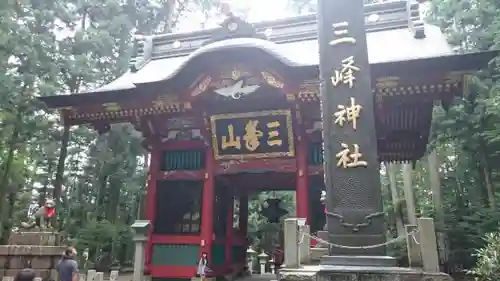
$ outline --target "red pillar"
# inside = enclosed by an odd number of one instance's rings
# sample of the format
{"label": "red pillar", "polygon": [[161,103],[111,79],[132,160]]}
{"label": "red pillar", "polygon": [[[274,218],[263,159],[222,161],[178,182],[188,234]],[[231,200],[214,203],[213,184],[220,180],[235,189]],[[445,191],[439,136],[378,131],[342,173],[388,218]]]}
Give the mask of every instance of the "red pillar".
{"label": "red pillar", "polygon": [[241,232],[248,236],[248,196],[246,193],[245,195],[241,195],[240,200],[239,214],[240,218],[239,219],[239,228]]}
{"label": "red pillar", "polygon": [[215,196],[214,173],[214,163],[213,154],[211,146],[206,148],[206,157],[203,192],[202,209],[201,235],[200,248],[200,252],[206,252],[209,258],[209,262],[211,262],[212,253],[213,237],[214,204]]}
{"label": "red pillar", "polygon": [[225,258],[226,266],[228,266],[229,267],[232,263],[232,257],[233,235],[233,224],[234,202],[234,198],[233,191],[231,188],[229,199],[227,203],[228,204],[227,209],[228,212],[226,222],[226,231],[225,252]]}
{"label": "red pillar", "polygon": [[148,236],[148,241],[145,254],[145,269],[148,273],[151,262],[152,250],[153,245],[151,237],[153,233],[153,227],[155,223],[156,193],[157,181],[160,171],[159,172],[161,151],[155,147],[151,150],[150,162],[147,180],[147,187],[146,198],[145,202],[146,206],[145,210],[146,212],[146,219],[150,221],[151,223]]}
{"label": "red pillar", "polygon": [[296,151],[297,168],[296,177],[296,213],[297,217],[302,218],[306,218],[306,223],[309,223],[309,203],[308,180],[308,161],[307,157],[308,153],[307,141],[303,136],[299,136]]}
{"label": "red pillar", "polygon": [[[246,239],[247,239],[246,242],[247,244],[244,246],[248,247],[248,196],[249,195],[245,194],[240,196],[239,203],[239,226],[240,232],[244,234]],[[242,260],[246,260],[246,249],[244,252],[244,259]]]}

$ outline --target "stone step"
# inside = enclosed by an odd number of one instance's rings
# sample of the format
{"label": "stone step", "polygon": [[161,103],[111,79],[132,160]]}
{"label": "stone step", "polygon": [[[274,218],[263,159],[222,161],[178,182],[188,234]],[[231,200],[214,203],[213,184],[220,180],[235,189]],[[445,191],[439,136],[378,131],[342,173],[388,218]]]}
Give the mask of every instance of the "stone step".
{"label": "stone step", "polygon": [[397,267],[363,266],[311,266],[298,269],[284,269],[279,272],[283,280],[296,280],[305,281],[328,280],[363,280],[370,281],[374,280],[393,281],[415,281],[419,280],[434,281],[448,281],[453,280],[450,276],[444,273],[432,273],[424,272],[420,269],[402,268]]}
{"label": "stone step", "polygon": [[275,274],[269,273],[259,274],[255,274],[254,272],[254,274],[237,279],[237,281],[274,281],[277,279],[277,275]]}
{"label": "stone step", "polygon": [[316,248],[311,248],[310,251],[311,258],[310,258],[312,262],[319,262],[321,258],[329,253],[328,248],[318,247]]}
{"label": "stone step", "polygon": [[36,269],[50,269],[54,267],[58,262],[61,256],[41,256],[43,257],[37,256],[10,256],[8,257],[0,257],[0,264],[3,265],[8,264],[8,269],[20,269],[24,268],[29,267]]}
{"label": "stone step", "polygon": [[40,231],[21,231],[17,232],[13,232],[10,237],[9,242],[10,245],[30,245],[51,246],[55,246],[61,243],[60,242],[62,237],[60,233],[56,232]]}
{"label": "stone step", "polygon": [[[55,270],[48,270],[34,269],[35,273],[36,273],[36,277],[39,277],[43,279],[48,278],[52,280],[57,280],[57,271]],[[5,277],[13,277],[22,269],[11,269],[3,270],[5,269],[0,269],[0,278]]]}
{"label": "stone step", "polygon": [[63,246],[49,246],[27,245],[0,245],[0,256],[60,256],[63,254],[67,247]]}

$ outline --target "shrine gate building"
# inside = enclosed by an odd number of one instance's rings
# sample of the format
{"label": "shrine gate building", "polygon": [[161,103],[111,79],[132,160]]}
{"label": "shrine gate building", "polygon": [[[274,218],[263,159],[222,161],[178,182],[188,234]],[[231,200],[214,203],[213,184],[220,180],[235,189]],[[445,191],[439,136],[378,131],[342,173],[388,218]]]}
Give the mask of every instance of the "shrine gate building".
{"label": "shrine gate building", "polygon": [[[64,122],[69,125],[90,124],[103,134],[115,123],[131,123],[144,135],[144,146],[152,153],[147,186],[147,218],[153,222],[146,253],[146,271],[156,278],[188,279],[194,276],[200,253],[206,252],[215,275],[221,275],[244,266],[247,246],[248,195],[259,190],[296,190],[296,215],[307,219],[313,232],[323,227],[324,219],[320,196],[323,186],[323,170],[322,133],[318,73],[319,63],[316,14],[252,24],[230,15],[219,28],[193,32],[151,36],[136,42],[136,52],[131,62],[129,71],[111,83],[86,93],[42,98],[48,107],[60,110]],[[365,6],[368,47],[374,101],[379,161],[416,161],[424,155],[429,135],[433,106],[438,101],[446,107],[467,88],[466,74],[481,68],[492,58],[491,53],[454,54],[438,27],[426,24],[421,20],[418,3],[402,1]]]}

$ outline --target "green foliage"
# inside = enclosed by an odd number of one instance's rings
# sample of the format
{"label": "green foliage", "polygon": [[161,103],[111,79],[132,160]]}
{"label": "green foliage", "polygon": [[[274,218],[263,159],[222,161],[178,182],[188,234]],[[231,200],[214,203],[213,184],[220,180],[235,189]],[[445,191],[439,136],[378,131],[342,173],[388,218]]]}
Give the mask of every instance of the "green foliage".
{"label": "green foliage", "polygon": [[493,233],[487,233],[484,238],[486,245],[476,251],[477,260],[475,266],[468,272],[475,276],[477,281],[495,281],[500,279],[500,233],[497,232]]}
{"label": "green foliage", "polygon": [[78,231],[76,235],[77,239],[75,245],[77,248],[82,249],[89,248],[90,252],[89,253],[93,260],[98,253],[95,252],[96,249],[110,249],[115,241],[118,231],[117,226],[105,220],[101,221],[92,220],[87,222],[86,226]]}
{"label": "green foliage", "polygon": [[47,95],[77,93],[113,80],[127,70],[132,50],[132,34],[137,33],[145,35],[172,31],[187,12],[213,10],[220,2],[215,0],[177,1],[142,1],[140,6],[133,1],[105,0],[63,0],[59,1],[0,1],[0,84],[0,125],[0,213],[0,244],[6,242],[11,226],[17,225],[26,218],[28,207],[33,204],[42,203],[45,197],[55,196],[57,201],[58,225],[81,252],[85,247],[90,249],[91,259],[96,259],[101,253],[108,252],[112,259],[126,264],[132,257],[131,236],[129,225],[141,215],[149,156],[141,147],[142,136],[129,125],[117,125],[112,127],[109,133],[98,136],[94,129],[82,126],[69,129],[59,124],[57,114],[46,114],[42,105],[34,98]]}

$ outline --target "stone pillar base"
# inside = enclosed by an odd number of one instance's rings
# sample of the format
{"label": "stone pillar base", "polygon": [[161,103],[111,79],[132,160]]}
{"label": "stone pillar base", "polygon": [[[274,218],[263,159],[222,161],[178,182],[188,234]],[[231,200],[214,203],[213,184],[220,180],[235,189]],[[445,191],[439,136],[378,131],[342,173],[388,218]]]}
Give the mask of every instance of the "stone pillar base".
{"label": "stone pillar base", "polygon": [[367,266],[376,267],[396,267],[397,263],[395,258],[387,256],[332,256],[328,255],[322,257],[320,261],[320,265],[325,266],[358,266],[363,267]]}
{"label": "stone pillar base", "polygon": [[[318,238],[323,239],[321,240],[327,241],[329,240],[328,231],[322,230],[324,231],[318,231],[317,234]],[[314,246],[317,248],[329,248],[329,245],[325,243],[319,242]]]}
{"label": "stone pillar base", "polygon": [[332,280],[345,281],[349,280],[350,281],[454,281],[448,274],[442,273],[427,273],[417,269],[393,267],[366,267],[344,266],[321,266],[307,266],[297,269],[281,269],[279,273],[279,280],[288,281],[328,281]]}
{"label": "stone pillar base", "polygon": [[[205,281],[214,281],[217,279],[214,277],[207,277],[206,276]],[[191,281],[201,281],[201,277],[197,276],[199,277],[193,277],[192,276]]]}

